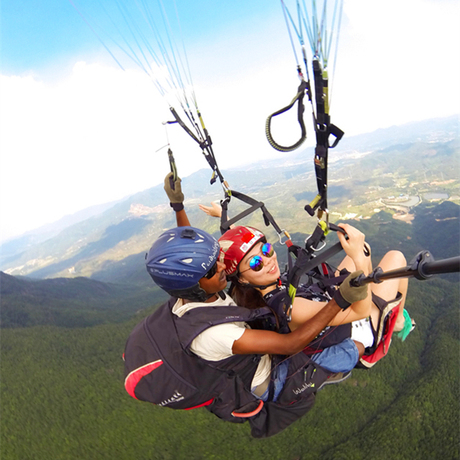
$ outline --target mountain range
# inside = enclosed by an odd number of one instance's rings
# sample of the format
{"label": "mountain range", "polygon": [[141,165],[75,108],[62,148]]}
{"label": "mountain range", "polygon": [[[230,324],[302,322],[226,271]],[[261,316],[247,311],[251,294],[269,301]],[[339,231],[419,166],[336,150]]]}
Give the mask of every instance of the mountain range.
{"label": "mountain range", "polygon": [[[421,200],[429,193],[437,193],[445,199],[460,204],[459,156],[459,118],[455,116],[444,119],[431,120],[379,130],[373,133],[343,139],[337,148],[329,151],[329,217],[331,221],[347,218],[369,219],[381,210],[396,213],[381,201],[387,197],[416,196]],[[67,218],[67,223],[60,221],[46,230],[4,243],[0,248],[0,269],[10,275],[28,276],[39,279],[61,277],[90,277],[96,280],[144,284],[150,281],[143,267],[143,258],[150,245],[161,232],[175,225],[174,213],[169,206],[161,184],[120,201]],[[308,217],[302,208],[316,195],[316,184],[313,165],[313,149],[307,149],[268,161],[223,172],[231,188],[263,202],[282,228],[306,234],[311,233],[316,220]],[[219,220],[209,218],[197,208],[199,203],[205,204],[224,198],[219,184],[210,185],[211,170],[201,170],[183,179],[182,186],[186,198],[185,205],[192,224],[219,236]],[[229,207],[230,216],[237,214],[247,206],[233,198]],[[255,213],[246,218],[243,222],[264,228],[262,217]],[[404,213],[410,216],[411,209]]]}

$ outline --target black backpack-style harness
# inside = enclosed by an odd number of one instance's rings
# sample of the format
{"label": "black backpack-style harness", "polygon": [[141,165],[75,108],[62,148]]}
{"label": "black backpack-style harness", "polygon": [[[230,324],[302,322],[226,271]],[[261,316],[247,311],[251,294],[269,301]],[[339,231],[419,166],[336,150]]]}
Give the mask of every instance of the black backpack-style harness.
{"label": "black backpack-style harness", "polygon": [[[171,310],[177,299],[173,298],[137,325],[128,338],[125,349],[125,389],[134,398],[174,409],[191,409],[203,406],[223,420],[239,423],[250,421],[252,437],[269,437],[281,431],[309,411],[314,403],[316,391],[327,378],[330,373],[311,361],[303,352],[290,357],[288,376],[278,400],[263,402],[251,393],[251,382],[262,355],[235,355],[217,362],[206,361],[190,351],[189,347],[194,338],[208,328],[220,324],[243,321],[249,324],[255,320],[274,315],[268,307],[254,310],[234,306],[226,307],[201,307],[190,310],[181,317],[174,315]],[[281,360],[276,358],[272,360],[274,365]]]}

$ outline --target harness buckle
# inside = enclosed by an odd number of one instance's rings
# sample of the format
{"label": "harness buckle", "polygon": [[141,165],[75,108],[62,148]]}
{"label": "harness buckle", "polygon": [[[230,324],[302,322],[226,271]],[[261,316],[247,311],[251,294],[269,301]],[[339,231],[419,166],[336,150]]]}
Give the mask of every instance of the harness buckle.
{"label": "harness buckle", "polygon": [[292,318],[292,312],[293,306],[291,302],[286,312],[286,318],[287,322],[291,322]]}
{"label": "harness buckle", "polygon": [[[314,252],[317,252],[322,250],[326,245],[326,241],[324,240],[323,239],[323,243],[320,247],[316,248],[314,246],[310,246],[310,250]],[[307,245],[307,241],[314,235],[309,235],[305,240],[305,244]]]}

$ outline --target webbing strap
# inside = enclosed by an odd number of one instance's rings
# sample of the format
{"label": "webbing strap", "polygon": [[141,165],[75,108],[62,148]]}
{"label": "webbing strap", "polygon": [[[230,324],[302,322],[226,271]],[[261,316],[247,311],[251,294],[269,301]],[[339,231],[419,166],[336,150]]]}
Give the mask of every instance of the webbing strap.
{"label": "webbing strap", "polygon": [[[226,232],[233,224],[259,209],[262,211],[264,221],[266,226],[272,225],[280,237],[284,233],[288,239],[285,243],[288,247],[292,245],[289,234],[281,229],[265,206],[263,202],[258,201],[242,193],[230,189],[227,197],[221,201],[222,212],[221,215],[221,224],[220,229],[222,234]],[[228,205],[232,196],[250,205],[251,206],[229,220],[227,215]]]}
{"label": "webbing strap", "polygon": [[208,163],[213,171],[212,177],[210,181],[212,185],[216,180],[216,175],[218,176],[222,184],[226,185],[225,180],[219,169],[213,152],[212,145],[212,141],[203,123],[201,118],[201,114],[199,114],[202,123],[204,134],[204,139],[196,136],[182,120],[179,116],[174,108],[170,106],[170,110],[173,115],[175,119],[175,122],[168,122],[169,124],[177,122],[187,133],[194,141],[198,143]]}
{"label": "webbing strap", "polygon": [[[344,132],[334,125],[330,123],[328,100],[328,79],[324,77],[320,62],[316,58],[313,62],[313,69],[315,93],[316,109],[315,125],[316,139],[315,155],[314,160],[317,183],[318,194],[310,204],[305,206],[305,210],[312,216],[316,210],[327,211],[327,182],[328,160],[328,149],[335,147],[343,136]],[[335,137],[334,142],[330,145],[329,139],[331,134]]]}
{"label": "webbing strap", "polygon": [[291,247],[289,252],[293,253],[296,252],[296,260],[293,266],[289,268],[288,279],[288,284],[293,286],[297,289],[301,276],[328,260],[337,254],[343,249],[340,242],[337,243],[316,255],[313,254],[307,250],[296,246],[294,251]]}
{"label": "webbing strap", "polygon": [[[289,152],[295,150],[303,144],[307,136],[306,128],[304,123],[303,116],[305,108],[303,101],[308,85],[306,81],[303,78],[297,90],[296,96],[292,100],[290,104],[268,116],[266,122],[266,137],[271,146],[275,149],[282,152]],[[271,124],[272,118],[286,112],[293,107],[297,101],[297,120],[301,129],[301,136],[297,142],[289,146],[283,146],[277,143],[273,138],[271,132]]]}

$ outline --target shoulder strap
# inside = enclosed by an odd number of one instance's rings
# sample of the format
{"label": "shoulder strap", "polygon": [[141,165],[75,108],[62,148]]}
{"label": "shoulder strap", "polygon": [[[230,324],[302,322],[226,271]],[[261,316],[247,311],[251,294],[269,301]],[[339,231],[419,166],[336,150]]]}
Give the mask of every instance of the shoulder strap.
{"label": "shoulder strap", "polygon": [[283,284],[275,289],[264,296],[264,300],[269,307],[274,311],[277,317],[278,321],[278,333],[290,333],[288,314],[289,308],[291,304],[287,289]]}
{"label": "shoulder strap", "polygon": [[218,307],[201,307],[195,308],[187,312],[180,318],[175,315],[171,312],[180,341],[184,349],[188,349],[192,341],[200,334],[207,329],[213,326],[234,322],[249,322],[266,316],[273,315],[270,309],[266,307],[252,310],[236,306],[222,306]]}

